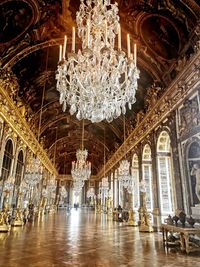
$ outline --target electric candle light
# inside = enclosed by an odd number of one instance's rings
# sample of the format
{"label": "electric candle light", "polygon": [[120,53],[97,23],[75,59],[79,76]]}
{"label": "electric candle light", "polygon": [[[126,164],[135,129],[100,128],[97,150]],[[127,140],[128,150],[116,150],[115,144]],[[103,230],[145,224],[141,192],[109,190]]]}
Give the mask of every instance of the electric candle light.
{"label": "electric candle light", "polygon": [[134,61],[136,67],[137,61],[137,46],[138,45],[134,44]]}
{"label": "electric candle light", "polygon": [[118,49],[121,50],[121,27],[119,23],[118,26]]}
{"label": "electric candle light", "polygon": [[63,60],[62,59],[62,45],[60,45],[59,48],[59,61]]}
{"label": "electric candle light", "polygon": [[128,58],[130,58],[131,51],[130,44],[130,36],[131,35],[127,34],[127,48],[128,54]]}
{"label": "electric candle light", "polygon": [[75,52],[75,27],[73,27],[72,30],[72,52]]}
{"label": "electric candle light", "polygon": [[108,36],[107,29],[107,20],[105,20],[105,44],[107,47],[107,34]]}
{"label": "electric candle light", "polygon": [[65,34],[64,39],[63,52],[63,59],[65,59],[66,49],[67,41],[67,37]]}
{"label": "electric candle light", "polygon": [[88,20],[87,23],[87,45],[89,48],[90,40],[90,20]]}

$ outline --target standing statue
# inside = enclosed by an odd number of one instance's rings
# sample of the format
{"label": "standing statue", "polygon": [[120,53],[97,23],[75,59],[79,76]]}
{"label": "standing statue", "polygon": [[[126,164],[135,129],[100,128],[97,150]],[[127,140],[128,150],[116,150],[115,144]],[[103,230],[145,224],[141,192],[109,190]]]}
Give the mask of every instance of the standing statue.
{"label": "standing statue", "polygon": [[195,163],[195,165],[194,163],[191,171],[191,175],[194,175],[196,178],[195,192],[197,197],[200,203],[200,168],[199,164]]}

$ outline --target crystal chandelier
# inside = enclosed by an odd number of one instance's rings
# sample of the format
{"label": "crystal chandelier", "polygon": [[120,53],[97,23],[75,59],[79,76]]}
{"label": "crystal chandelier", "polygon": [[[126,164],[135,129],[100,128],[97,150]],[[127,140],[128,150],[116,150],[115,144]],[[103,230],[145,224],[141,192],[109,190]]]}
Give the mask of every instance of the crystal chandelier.
{"label": "crystal chandelier", "polygon": [[81,192],[82,189],[84,185],[84,180],[79,179],[81,180],[77,179],[73,181],[73,185],[74,191],[78,193]]}
{"label": "crystal chandelier", "polygon": [[47,188],[48,192],[52,193],[55,192],[56,188],[56,182],[55,178],[51,178],[47,186]]}
{"label": "crystal chandelier", "polygon": [[33,187],[37,185],[42,178],[42,173],[43,169],[41,165],[40,161],[35,155],[29,163],[27,167],[27,168],[24,179],[27,184],[31,187]]}
{"label": "crystal chandelier", "polygon": [[105,176],[105,167],[106,161],[105,146],[105,127],[104,130],[104,177],[102,178],[102,182],[100,182],[99,186],[99,190],[102,195],[102,196],[107,197],[108,195],[109,190],[109,186],[108,177]]}
{"label": "crystal chandelier", "polygon": [[[82,50],[79,49],[77,53],[75,51],[75,29],[73,26],[72,35],[72,51],[66,59],[66,55],[67,37],[64,38],[64,46],[60,46],[59,61],[56,75],[57,83],[57,89],[60,93],[60,104],[63,104],[63,111],[65,111],[68,103],[70,107],[70,115],[76,114],[77,119],[87,119],[93,122],[99,122],[105,119],[109,122],[121,115],[126,113],[126,103],[131,110],[131,105],[135,103],[135,95],[137,88],[137,81],[139,77],[139,71],[136,65],[136,44],[134,44],[134,57],[131,52],[130,35],[127,35],[127,55],[121,48],[121,28],[119,23],[118,8],[117,3],[111,5],[110,0],[88,0],[85,2],[81,0],[80,8],[77,13],[76,20],[78,31],[78,36],[82,41]],[[115,49],[115,40],[117,34],[118,36],[118,49]]]}
{"label": "crystal chandelier", "polygon": [[[78,149],[76,153],[77,162],[73,161],[72,163],[72,167],[71,171],[72,177],[74,181],[77,181],[77,185],[79,182],[79,185],[82,184],[84,185],[84,181],[89,179],[89,178],[91,174],[91,162],[87,161],[88,153],[88,152],[84,147],[83,140],[84,142],[84,121],[83,119],[82,130],[82,138],[81,149]],[[83,183],[80,182],[83,181]]]}
{"label": "crystal chandelier", "polygon": [[[118,169],[118,179],[121,185],[128,190],[129,193],[132,193],[133,186],[132,175],[130,173],[130,162],[128,160],[124,159],[125,160],[121,160],[120,165]],[[125,135],[125,115],[123,119],[124,136],[124,143],[126,138]]]}
{"label": "crystal chandelier", "polygon": [[91,163],[87,161],[86,161],[88,153],[89,152],[85,149],[78,149],[76,153],[76,156],[77,160],[75,163],[73,160],[72,164],[72,168],[71,173],[74,180],[84,180],[82,181],[89,179],[89,178],[91,174]]}
{"label": "crystal chandelier", "polygon": [[5,193],[6,192],[11,192],[13,190],[14,184],[14,177],[10,176],[9,175],[8,179],[5,180],[3,189]]}
{"label": "crystal chandelier", "polygon": [[90,188],[87,192],[87,198],[91,198],[89,197],[93,198],[95,195],[94,189],[92,188]]}
{"label": "crystal chandelier", "polygon": [[99,189],[101,194],[105,196],[103,197],[107,197],[109,193],[109,186],[108,177],[104,177],[103,179],[102,177],[102,183],[101,181]]}
{"label": "crystal chandelier", "polygon": [[63,186],[62,185],[60,192],[60,194],[62,198],[66,198],[68,195],[66,188]]}
{"label": "crystal chandelier", "polygon": [[132,176],[130,174],[130,162],[127,160],[122,160],[120,163],[120,165],[118,171],[118,179],[120,182],[120,184],[130,192],[132,187]]}

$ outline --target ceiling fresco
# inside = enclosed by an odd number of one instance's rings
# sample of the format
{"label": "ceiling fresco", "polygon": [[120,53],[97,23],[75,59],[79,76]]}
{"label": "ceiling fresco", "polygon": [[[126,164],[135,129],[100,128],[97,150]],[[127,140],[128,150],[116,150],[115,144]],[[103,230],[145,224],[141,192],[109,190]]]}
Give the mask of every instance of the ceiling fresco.
{"label": "ceiling fresco", "polygon": [[[76,157],[76,150],[80,147],[82,132],[82,123],[68,113],[68,109],[64,113],[59,102],[59,94],[56,89],[55,73],[57,68],[59,44],[63,42],[63,35],[68,34],[68,50],[71,46],[71,30],[75,23],[76,10],[78,10],[80,1],[76,0],[17,0],[3,0],[0,4],[0,66],[13,72],[19,84],[19,88],[14,96],[14,100],[19,109],[42,144],[53,162],[55,157],[55,166],[60,174],[70,174],[71,163]],[[134,129],[140,119],[151,107],[151,99],[155,94],[162,95],[165,89],[177,75],[185,58],[189,57],[191,52],[195,49],[195,29],[200,18],[200,2],[193,0],[164,0],[160,1],[156,0],[118,0],[120,18],[122,30],[122,46],[126,51],[126,34],[130,33],[132,43],[136,41],[138,49],[138,67],[140,71],[140,78],[136,97],[137,101],[125,115],[126,131],[126,136]],[[92,163],[92,174],[96,175],[103,164],[104,145],[108,160],[124,141],[123,124],[124,117],[120,117],[111,123],[103,122],[94,124],[85,120],[84,145],[89,151],[89,159]],[[77,37],[77,47],[81,45]]]}

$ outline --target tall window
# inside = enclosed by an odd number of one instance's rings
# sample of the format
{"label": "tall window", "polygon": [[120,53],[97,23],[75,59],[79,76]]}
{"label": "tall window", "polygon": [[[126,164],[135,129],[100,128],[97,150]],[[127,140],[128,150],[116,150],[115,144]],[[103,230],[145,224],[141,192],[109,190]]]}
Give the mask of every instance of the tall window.
{"label": "tall window", "polygon": [[9,139],[6,144],[4,154],[2,168],[2,175],[1,179],[3,179],[5,181],[8,177],[9,176],[12,163],[13,155],[13,144],[11,140]]}
{"label": "tall window", "polygon": [[133,208],[138,208],[140,204],[139,201],[139,165],[138,158],[137,154],[134,154],[132,160],[132,167],[131,171],[132,169],[133,185]]}
{"label": "tall window", "polygon": [[162,131],[158,139],[157,147],[158,163],[158,168],[159,186],[160,194],[161,212],[162,214],[166,214],[171,213],[173,209],[172,206],[172,194],[173,190],[172,185],[172,171],[171,154],[170,139],[169,135],[166,131]]}
{"label": "tall window", "polygon": [[16,170],[15,184],[18,186],[20,186],[22,176],[23,166],[24,165],[23,160],[24,162],[23,152],[21,149],[18,155]]}
{"label": "tall window", "polygon": [[147,144],[146,144],[143,150],[142,161],[142,166],[143,178],[145,182],[146,190],[146,203],[147,209],[151,211],[153,209],[152,192],[152,164],[151,153],[151,149],[149,145]]}
{"label": "tall window", "polygon": [[116,208],[119,204],[119,200],[118,185],[118,173],[117,168],[114,173],[114,205]]}

